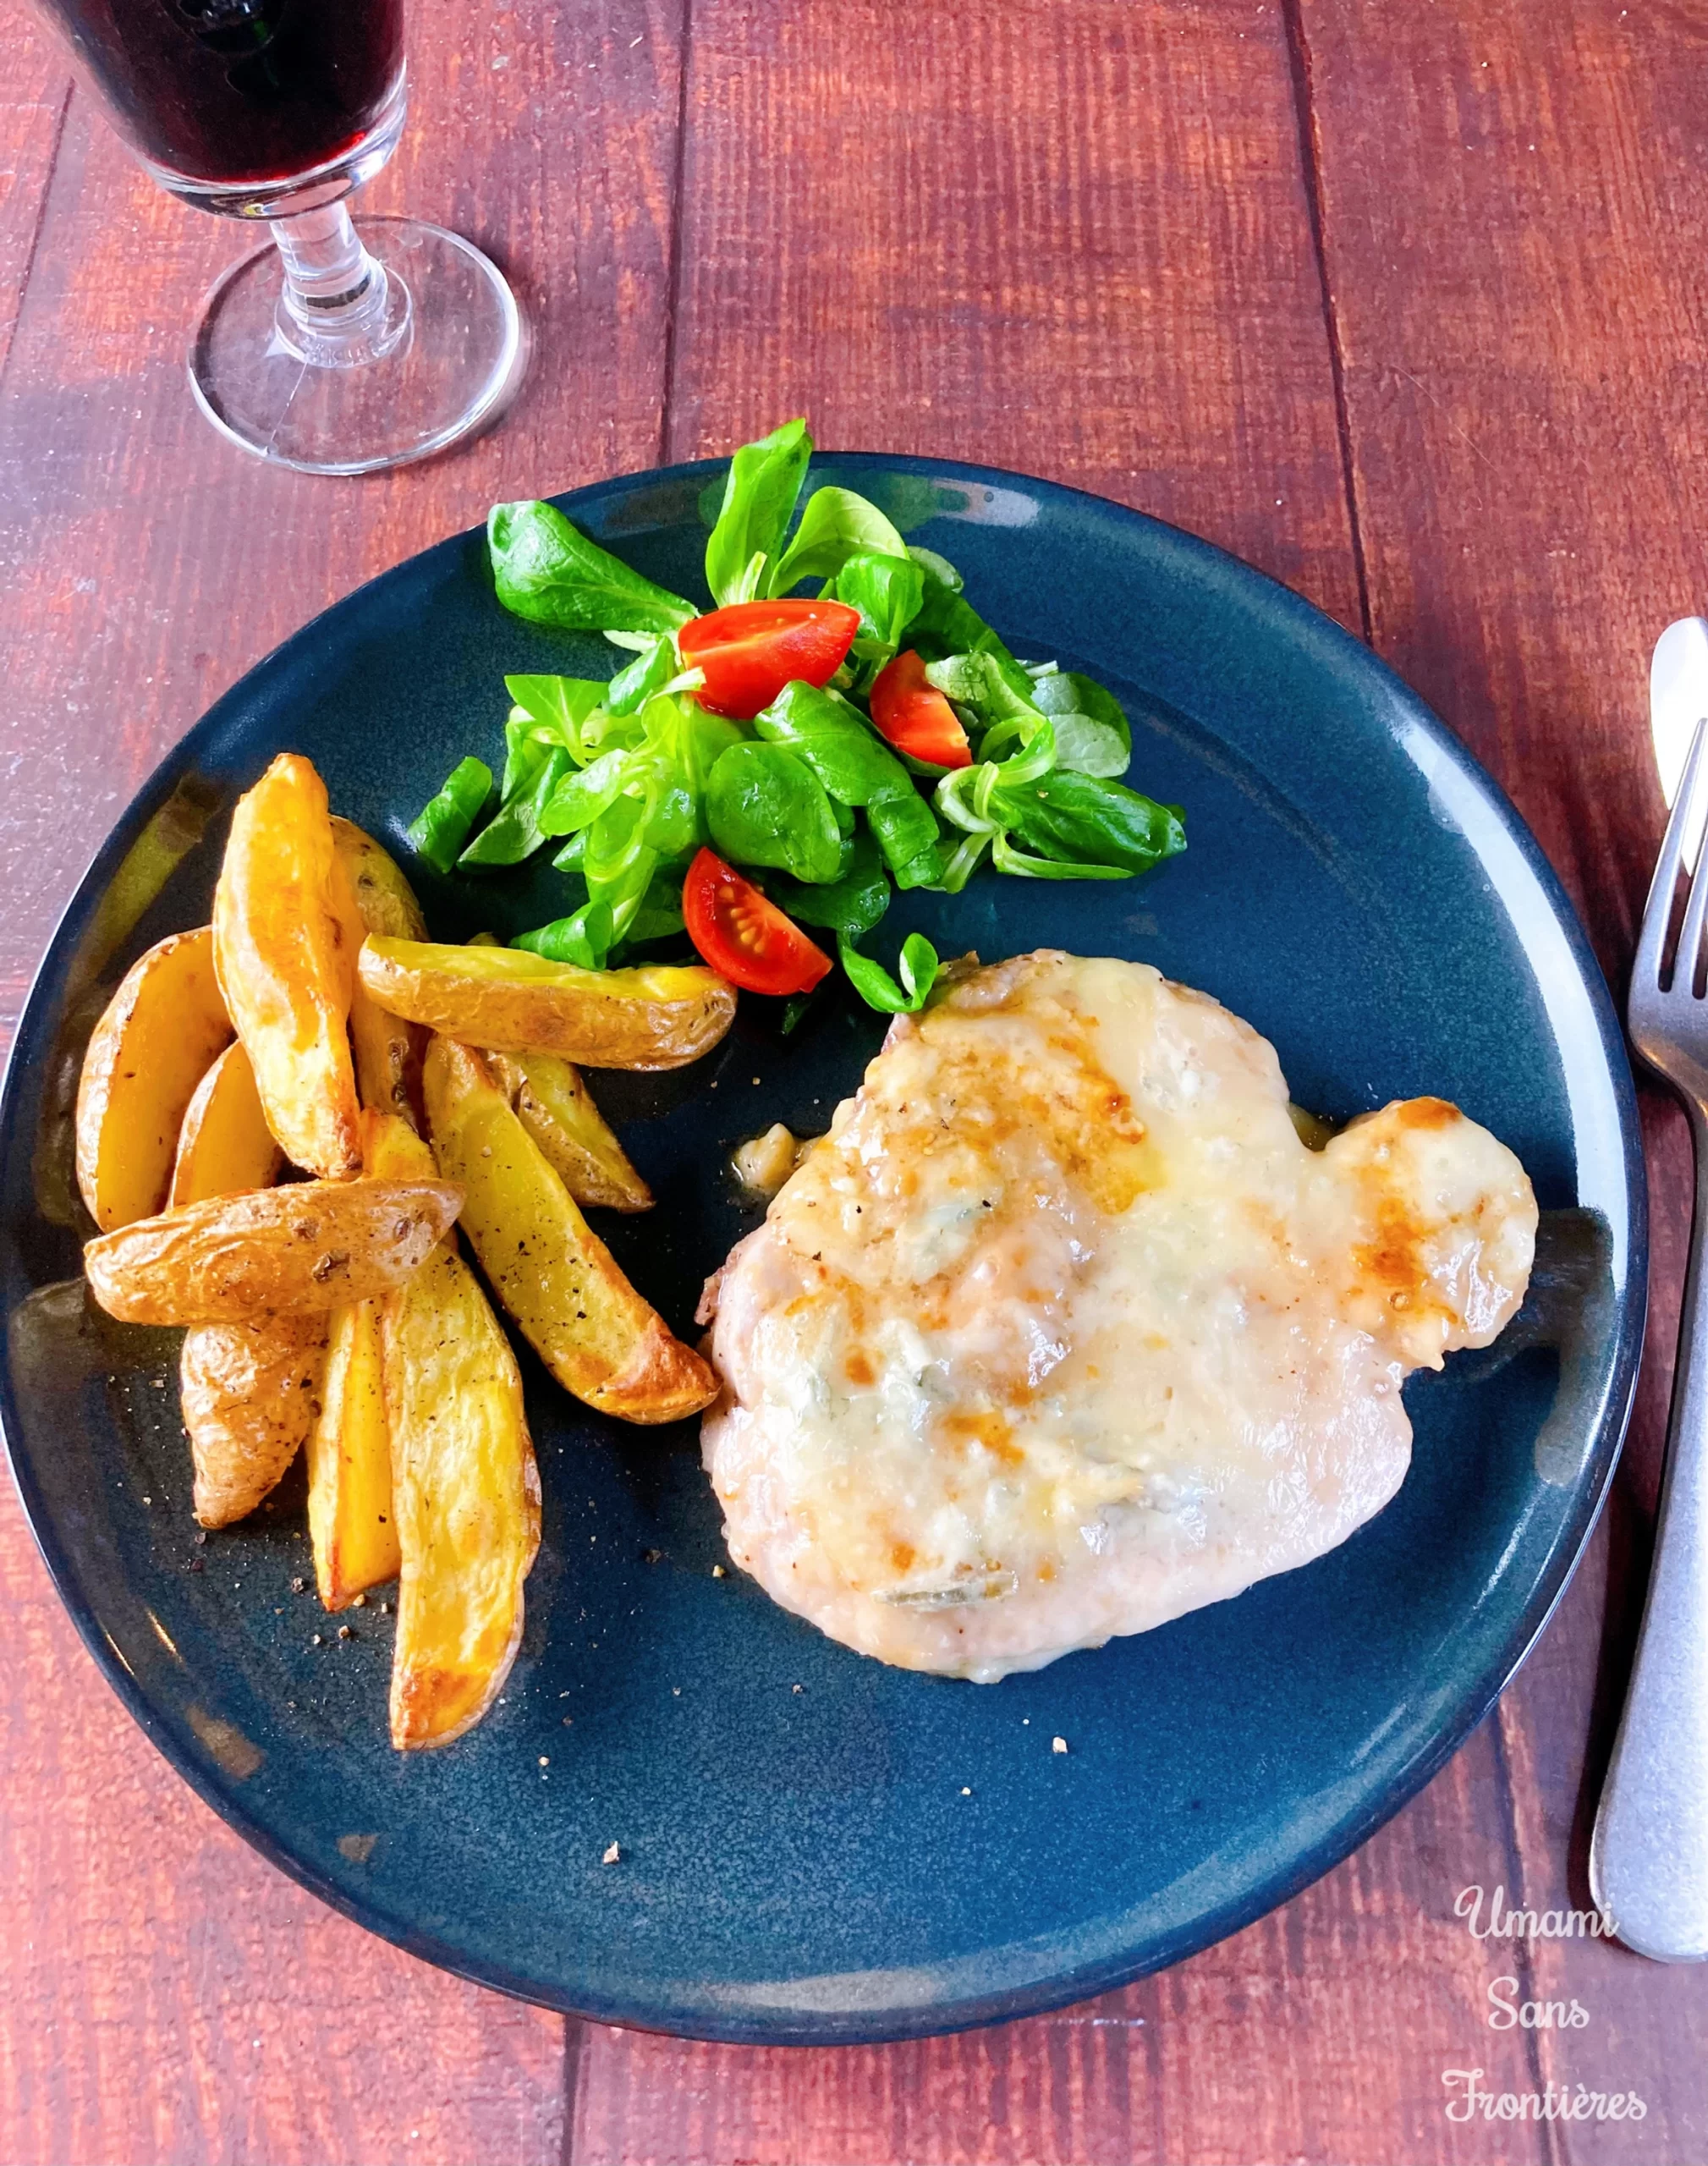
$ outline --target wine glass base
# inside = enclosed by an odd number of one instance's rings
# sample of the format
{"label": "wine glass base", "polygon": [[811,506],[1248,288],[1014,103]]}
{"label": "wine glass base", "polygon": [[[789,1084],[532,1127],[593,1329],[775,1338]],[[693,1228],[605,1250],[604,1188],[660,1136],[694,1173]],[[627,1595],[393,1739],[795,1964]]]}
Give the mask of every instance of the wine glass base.
{"label": "wine glass base", "polygon": [[387,284],[387,329],[374,343],[376,355],[354,366],[316,365],[291,338],[279,306],[284,278],[277,250],[269,245],[234,266],[211,289],[194,337],[188,363],[191,388],[204,414],[229,440],[269,462],[304,471],[349,476],[381,470],[428,457],[489,425],[508,405],[527,361],[525,330],[517,304],[501,273],[479,250],[451,232],[408,218],[369,217],[354,221],[362,242],[385,272]]}

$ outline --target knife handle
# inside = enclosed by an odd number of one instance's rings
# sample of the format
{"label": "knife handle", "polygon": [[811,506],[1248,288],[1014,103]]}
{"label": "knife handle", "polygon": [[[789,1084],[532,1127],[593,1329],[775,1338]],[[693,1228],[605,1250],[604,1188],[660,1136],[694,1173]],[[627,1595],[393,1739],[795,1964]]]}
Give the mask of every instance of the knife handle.
{"label": "knife handle", "polygon": [[1591,1894],[1620,1938],[1638,1953],[1662,1962],[1708,1960],[1708,1292],[1703,1283],[1705,1242],[1708,1242],[1708,1107],[1690,1102],[1696,1174],[1695,1205],[1652,1567],[1634,1671],[1592,1839],[1590,1865]]}

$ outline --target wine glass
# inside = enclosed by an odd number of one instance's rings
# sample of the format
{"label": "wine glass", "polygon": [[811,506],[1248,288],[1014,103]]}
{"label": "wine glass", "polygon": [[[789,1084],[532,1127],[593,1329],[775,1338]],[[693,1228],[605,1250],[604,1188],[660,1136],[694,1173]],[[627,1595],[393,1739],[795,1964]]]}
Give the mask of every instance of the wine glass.
{"label": "wine glass", "polygon": [[181,200],[209,212],[270,223],[273,243],[238,263],[214,284],[193,334],[189,382],[204,414],[232,441],[274,463],[307,471],[354,475],[391,467],[431,454],[488,423],[510,399],[526,364],[525,325],[503,277],[482,253],[455,234],[409,218],[351,218],[344,199],[382,166],[398,142],[406,112],[402,0],[38,0],[144,168]]}

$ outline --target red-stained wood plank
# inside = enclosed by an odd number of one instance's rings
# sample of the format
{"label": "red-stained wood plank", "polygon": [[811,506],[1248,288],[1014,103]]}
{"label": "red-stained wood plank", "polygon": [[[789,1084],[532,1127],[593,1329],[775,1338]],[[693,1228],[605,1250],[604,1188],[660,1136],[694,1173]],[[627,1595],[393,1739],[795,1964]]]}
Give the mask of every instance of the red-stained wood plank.
{"label": "red-stained wood plank", "polygon": [[695,0],[686,102],[680,256],[667,443],[672,458],[710,455],[790,414],[808,413],[821,444],[982,459],[1084,486],[1185,524],[1260,563],[1355,628],[1359,616],[1327,352],[1282,25],[1265,0],[1025,0],[971,18],[951,0],[806,0],[785,9],[753,0]]}
{"label": "red-stained wood plank", "polygon": [[1503,2088],[1529,2086],[1524,2042],[1480,2037],[1489,1962],[1453,1909],[1459,1888],[1505,1871],[1508,1825],[1488,1733],[1481,1733],[1404,1814],[1344,1866],[1270,1919],[1164,1975],[1057,2015],[961,2037],[872,2049],[761,2050],[705,2046],[589,2026],[583,2037],[566,2155],[602,2166],[781,2166],[828,2159],[854,2166],[1244,2166],[1278,2158],[1389,2166],[1514,2166],[1549,2158],[1539,2130],[1461,2130],[1443,2119],[1442,2069],[1479,2064]]}
{"label": "red-stained wood plank", "polygon": [[[962,10],[944,3],[760,8],[733,0],[695,0],[687,94],[682,236],[668,441],[673,456],[710,453],[795,410],[810,414],[821,442],[982,458],[1081,484],[1188,525],[1276,571],[1354,627],[1363,615],[1287,27],[1272,5],[1126,8],[1085,0],[1019,6],[980,18],[975,46]],[[1486,1731],[1395,1827],[1280,1915],[1169,1974],[1101,2003],[971,2037],[871,2050],[746,2052],[589,2027],[579,2039],[569,2156],[607,2162],[1019,2161],[1488,2158],[1486,2142],[1443,2121],[1441,2072],[1471,2051],[1515,2086],[1529,2066],[1524,2047],[1480,2046],[1486,1964],[1452,1908],[1459,1888],[1505,1872],[1511,1832],[1495,1734]],[[1547,2158],[1535,2129],[1502,2137],[1503,2160]]]}
{"label": "red-stained wood plank", "polygon": [[[273,472],[232,452],[200,420],[186,393],[182,354],[199,295],[252,236],[168,201],[129,165],[84,92],[72,98],[50,186],[47,135],[26,143],[0,103],[0,140],[37,206],[30,246],[19,255],[0,215],[0,299],[9,305],[29,267],[0,404],[0,648],[8,657],[5,820],[0,822],[0,1026],[8,1026],[57,910],[108,824],[154,761],[218,692],[291,629],[357,582],[483,514],[488,503],[653,463],[661,427],[681,26],[680,0],[614,0],[546,11],[417,0],[411,10],[412,120],[395,164],[370,191],[373,206],[440,217],[490,248],[511,272],[534,321],[535,362],[519,404],[499,431],[450,458],[374,482],[328,482]],[[261,1861],[189,1795],[131,1723],[76,1645],[7,1488],[0,1512],[0,1879],[10,1894],[0,1964],[0,2152],[5,2161],[434,2162],[555,2159],[562,2146],[563,2023],[431,1971],[346,1924]],[[66,71],[15,0],[3,0],[7,102]]]}
{"label": "red-stained wood plank", "polygon": [[133,168],[85,94],[71,103],[0,408],[0,462],[9,483],[0,509],[0,639],[25,649],[1,728],[29,770],[9,794],[0,848],[0,886],[27,901],[0,933],[0,989],[26,976],[58,904],[108,826],[162,752],[234,677],[334,597],[424,545],[483,518],[488,503],[653,463],[657,454],[664,365],[669,222],[678,105],[680,0],[635,0],[545,14],[499,7],[472,19],[445,0],[428,0],[414,13],[412,116],[394,164],[366,192],[371,207],[441,217],[488,247],[511,271],[534,323],[534,363],[518,404],[502,427],[446,459],[349,487],[266,469],[212,438],[185,392],[183,352],[200,294],[251,238],[231,223],[185,212]]}
{"label": "red-stained wood plank", "polygon": [[177,1779],[91,1668],[34,1552],[9,1482],[0,1493],[0,1877],[8,1890],[8,1929],[0,1949],[0,2155],[12,2166],[135,2162],[448,2162],[492,2157],[546,2166],[562,2152],[562,2022],[453,1979],[384,1945],[309,1897],[257,1857]]}
{"label": "red-stained wood plank", "polygon": [[[696,0],[679,280],[666,309],[678,25],[673,9],[468,16],[421,0],[411,139],[375,200],[443,215],[499,250],[543,316],[539,364],[524,405],[498,435],[442,465],[340,495],[360,516],[324,520],[325,487],[241,465],[204,434],[181,392],[178,330],[232,237],[153,198],[76,110],[41,239],[0,446],[19,521],[1,549],[0,624],[15,662],[0,987],[19,984],[69,881],[145,767],[228,678],[336,591],[508,495],[725,445],[787,410],[810,410],[824,441],[982,456],[1079,481],[1193,525],[1290,579],[1349,624],[1361,622],[1285,37],[1275,7],[1035,1],[974,23],[944,3],[781,9]],[[1601,1608],[1589,1578],[1518,1695],[1400,1822],[1274,1921],[1112,2001],[975,2037],[870,2053],[747,2054],[575,2026],[568,2155],[584,2158],[1614,2158],[1544,2130],[1457,2130],[1441,2120],[1440,2071],[1472,2059],[1510,2088],[1542,2062],[1485,2030],[1494,1956],[1451,1913],[1458,1888],[1509,1874],[1540,1901],[1571,1825]],[[548,2022],[424,1972],[342,1925],[258,1864],[168,1778],[81,1658],[15,1524],[0,1520],[0,1584],[23,1587],[7,1710],[30,1744],[0,1760],[6,1883],[47,1890],[0,1958],[0,2156],[214,2158],[546,2156],[555,2140]],[[1372,232],[1424,197],[1432,241],[1405,259],[1412,292],[1353,264],[1373,323],[1427,341],[1426,311],[1456,302],[1463,218],[1443,142],[1414,109],[1433,67],[1464,101],[1469,56],[1420,45],[1439,10],[1413,21],[1306,7],[1330,272],[1341,267],[1348,200]],[[1382,472],[1364,454],[1383,409],[1348,359],[1348,410],[1367,545],[1380,513],[1400,536],[1377,566],[1378,640],[1475,739],[1478,713],[1505,714],[1511,625],[1484,627],[1479,605],[1534,566],[1502,491],[1483,481],[1462,534],[1433,502],[1461,485],[1452,428],[1403,437]],[[1639,186],[1622,59],[1605,109],[1579,111],[1580,61],[1533,7],[1556,187],[1574,187],[1573,151],[1606,188]],[[1591,496],[1617,498],[1633,588],[1646,563],[1635,500],[1656,472],[1601,435],[1558,499],[1577,521]],[[1650,118],[1669,69],[1678,86],[1660,151],[1686,212],[1690,17],[1673,9],[1647,65]],[[1482,414],[1505,415],[1527,355],[1497,341],[1454,426],[1480,446]],[[1588,283],[1588,260],[1519,250],[1483,265],[1485,314],[1516,276]],[[1638,1998],[1626,2022],[1700,2068],[1700,2019]],[[1497,136],[1491,189],[1521,191],[1524,107]],[[1523,779],[1567,768],[1578,746],[1533,731]],[[1616,325],[1603,357],[1640,403],[1653,389]],[[1410,492],[1425,500],[1425,574],[1409,588]],[[1460,19],[1517,62],[1517,29],[1468,8]],[[1674,2073],[1672,2155],[1691,2155],[1692,2108]],[[250,2006],[266,2008],[263,2077],[243,2059]],[[1624,1996],[1635,1965],[1597,1948],[1588,1956]],[[336,2031],[358,2015],[380,2045],[355,2059]],[[1349,282],[1336,274],[1337,327],[1351,357]],[[1416,169],[1395,173],[1392,137],[1410,129]],[[1606,560],[1571,593],[1593,607]],[[1571,2040],[1555,2074],[1591,2068]],[[391,2103],[438,2101],[428,2123]]]}
{"label": "red-stained wood plank", "polygon": [[[1616,988],[1622,987],[1664,816],[1647,740],[1648,651],[1667,620],[1708,607],[1708,423],[1699,391],[1708,369],[1708,108],[1695,93],[1708,63],[1708,19],[1689,7],[1628,8],[1602,0],[1562,11],[1540,0],[1383,11],[1381,28],[1352,0],[1299,0],[1299,25],[1315,104],[1322,219],[1376,644],[1431,699],[1503,781],[1571,888]],[[1654,1230],[1650,1334],[1639,1409],[1606,1526],[1552,1630],[1498,1715],[1519,1839],[1508,1897],[1537,1910],[1586,1906],[1585,1849],[1639,1608],[1664,1427],[1689,1208],[1689,1158],[1681,1117],[1660,1092],[1645,1089]],[[1541,1940],[1528,1952],[1487,1944],[1488,1975],[1526,1976],[1535,1997],[1584,2006],[1585,2026],[1536,2033],[1535,2082],[1638,2093],[1648,2109],[1640,2125],[1557,2127],[1556,2156],[1568,2160],[1696,2155],[1708,2147],[1708,1971],[1664,1969],[1596,1942]]]}
{"label": "red-stained wood plank", "polygon": [[34,16],[14,19],[15,8],[8,12],[5,77],[0,82],[0,381],[3,375],[21,295],[35,251],[47,190],[70,91],[70,69],[63,53]]}

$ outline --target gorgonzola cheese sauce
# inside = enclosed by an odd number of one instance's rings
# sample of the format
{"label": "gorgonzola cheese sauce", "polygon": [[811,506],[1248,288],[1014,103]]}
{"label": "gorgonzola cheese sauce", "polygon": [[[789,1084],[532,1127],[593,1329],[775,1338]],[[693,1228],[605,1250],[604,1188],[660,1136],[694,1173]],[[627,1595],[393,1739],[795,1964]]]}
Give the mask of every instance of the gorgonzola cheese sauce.
{"label": "gorgonzola cheese sauce", "polygon": [[1529,1179],[1512,1152],[1440,1099],[1393,1103],[1314,1151],[1299,1138],[1274,1049],[1239,1018],[1142,965],[1043,952],[974,973],[919,1019],[899,1019],[862,1084],[707,1291],[723,1398],[704,1416],[704,1449],[733,1558],[777,1600],[836,1638],[887,1662],[988,1680],[1171,1619],[1326,1552],[1387,1504],[1405,1476],[1411,1439],[1399,1388],[1408,1370],[1493,1339],[1524,1295],[1537,1216]]}

